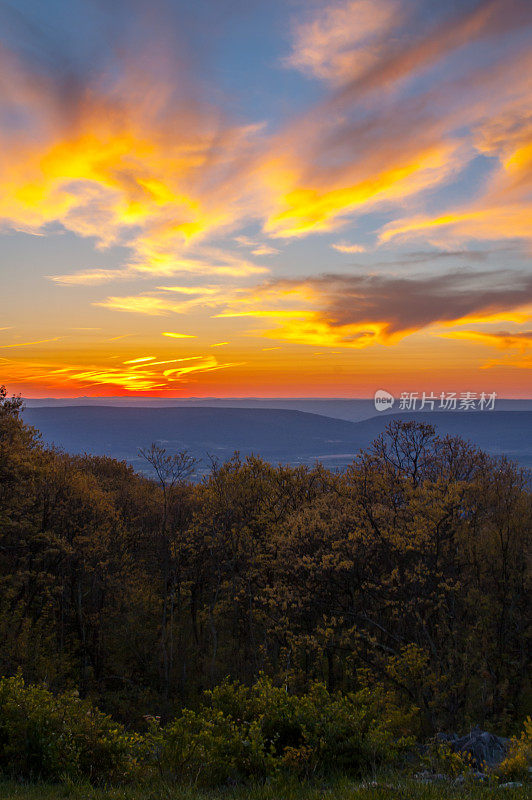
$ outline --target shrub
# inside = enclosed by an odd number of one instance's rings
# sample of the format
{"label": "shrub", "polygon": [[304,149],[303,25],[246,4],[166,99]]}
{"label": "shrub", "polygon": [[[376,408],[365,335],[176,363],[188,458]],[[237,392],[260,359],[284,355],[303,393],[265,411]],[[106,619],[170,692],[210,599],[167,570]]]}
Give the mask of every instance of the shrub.
{"label": "shrub", "polygon": [[141,747],[140,737],[126,733],[123,727],[72,692],[54,695],[44,686],[26,686],[21,676],[0,679],[0,769],[5,775],[52,780],[86,778],[93,782],[125,780],[136,770]]}
{"label": "shrub", "polygon": [[186,710],[164,730],[161,752],[161,766],[164,774],[179,780],[212,786],[250,776],[265,776],[268,772],[268,755],[257,723],[247,725],[237,722],[220,711],[212,708],[205,708],[198,712]]}
{"label": "shrub", "polygon": [[471,756],[465,752],[457,752],[453,751],[449,744],[433,739],[428,743],[427,749],[421,760],[421,765],[431,773],[436,773],[454,777],[462,776],[466,777],[471,775],[475,771]]}
{"label": "shrub", "polygon": [[524,728],[519,738],[513,739],[507,756],[497,769],[497,774],[501,777],[515,779],[527,777],[532,764],[532,718],[528,716],[524,723]]}
{"label": "shrub", "polygon": [[292,695],[263,677],[252,688],[226,681],[206,694],[203,705],[196,711],[187,709],[165,727],[160,727],[157,717],[147,717],[148,729],[144,735],[126,733],[124,728],[74,693],[53,694],[44,686],[26,686],[22,677],[0,679],[0,769],[5,775],[52,780],[70,780],[87,779],[94,783],[123,781],[146,769],[150,773],[157,764],[165,777],[180,781],[210,786],[251,778],[258,779],[279,775],[302,777],[339,771],[349,774],[361,774],[384,762],[390,763],[410,740],[398,736],[392,719],[366,688],[356,694],[331,694],[322,684],[314,684],[305,695]]}
{"label": "shrub", "polygon": [[178,778],[208,785],[251,777],[263,777],[283,772],[304,776],[335,771],[359,774],[383,762],[393,760],[408,740],[395,738],[386,718],[376,716],[366,694],[331,695],[323,685],[316,684],[303,696],[292,695],[263,678],[250,688],[226,681],[206,695],[206,702],[198,712],[185,711],[161,732],[161,770]]}

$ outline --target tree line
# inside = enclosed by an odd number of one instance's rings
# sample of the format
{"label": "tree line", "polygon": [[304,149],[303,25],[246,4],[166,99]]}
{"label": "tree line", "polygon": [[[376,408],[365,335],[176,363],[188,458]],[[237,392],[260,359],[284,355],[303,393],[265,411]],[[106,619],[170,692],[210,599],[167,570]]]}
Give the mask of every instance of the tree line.
{"label": "tree line", "polygon": [[439,437],[430,424],[395,422],[341,474],[316,466],[273,466],[256,457],[234,456],[196,484],[189,479],[195,463],[187,453],[169,454],[156,444],[142,453],[151,467],[151,479],[113,458],[69,455],[44,445],[37,431],[23,423],[20,400],[0,389],[0,675],[21,674],[28,683],[45,682],[54,691],[74,688],[117,718],[133,724],[147,714],[168,718],[228,677],[252,686],[262,673],[297,695],[321,680],[330,692],[366,689],[390,697],[390,708],[414,709],[423,732],[491,723],[509,731],[526,715],[530,701],[530,543],[532,504],[527,475],[508,460],[488,456],[459,438]]}

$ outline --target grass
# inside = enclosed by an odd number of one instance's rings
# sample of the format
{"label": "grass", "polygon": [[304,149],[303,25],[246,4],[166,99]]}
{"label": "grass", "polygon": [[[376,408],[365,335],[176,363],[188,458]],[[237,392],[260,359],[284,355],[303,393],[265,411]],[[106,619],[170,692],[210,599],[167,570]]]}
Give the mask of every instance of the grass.
{"label": "grass", "polygon": [[455,786],[450,782],[427,784],[388,777],[374,781],[358,782],[342,779],[312,784],[293,781],[288,783],[276,782],[261,785],[219,789],[214,791],[204,791],[190,787],[171,786],[160,783],[156,785],[101,789],[79,784],[63,784],[59,785],[29,784],[11,781],[0,781],[0,800],[493,800],[498,797],[514,800],[527,800],[530,796],[530,785],[511,789],[481,785]]}

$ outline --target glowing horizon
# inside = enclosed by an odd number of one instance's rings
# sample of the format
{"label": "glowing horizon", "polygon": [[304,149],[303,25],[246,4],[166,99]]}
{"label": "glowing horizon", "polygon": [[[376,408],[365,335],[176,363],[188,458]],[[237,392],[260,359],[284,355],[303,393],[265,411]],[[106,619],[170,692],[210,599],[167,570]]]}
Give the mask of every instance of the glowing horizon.
{"label": "glowing horizon", "polygon": [[204,0],[193,7],[182,0],[103,4],[96,0],[73,0],[66,13],[54,2],[21,1],[0,3],[0,177],[1,262],[0,383],[26,397],[128,396],[179,397],[370,397],[378,387],[393,391],[495,391],[501,397],[532,397],[532,55],[532,5],[526,0],[469,0],[450,6],[431,0],[326,0],[240,4]]}

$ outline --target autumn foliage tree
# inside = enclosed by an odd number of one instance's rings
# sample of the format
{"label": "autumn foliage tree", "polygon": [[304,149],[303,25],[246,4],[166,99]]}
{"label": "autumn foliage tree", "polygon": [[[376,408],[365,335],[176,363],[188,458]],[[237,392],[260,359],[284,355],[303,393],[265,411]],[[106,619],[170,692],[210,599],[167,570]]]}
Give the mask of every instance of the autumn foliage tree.
{"label": "autumn foliage tree", "polygon": [[234,457],[195,483],[189,478],[194,465],[187,453],[172,454],[155,445],[145,453],[146,475],[137,474],[126,463],[91,455],[71,456],[43,446],[38,433],[24,424],[21,403],[0,390],[0,673],[13,676],[20,669],[28,682],[46,680],[53,689],[74,688],[126,721],[136,721],[145,713],[169,715],[228,676],[250,685],[262,671],[291,692],[304,691],[317,678],[331,690],[363,691],[416,718],[419,731],[465,727],[473,722],[510,727],[525,714],[530,695],[530,569],[531,497],[527,475],[507,460],[491,458],[460,439],[437,436],[432,425],[395,422],[341,475],[321,467],[275,467],[256,457]]}

